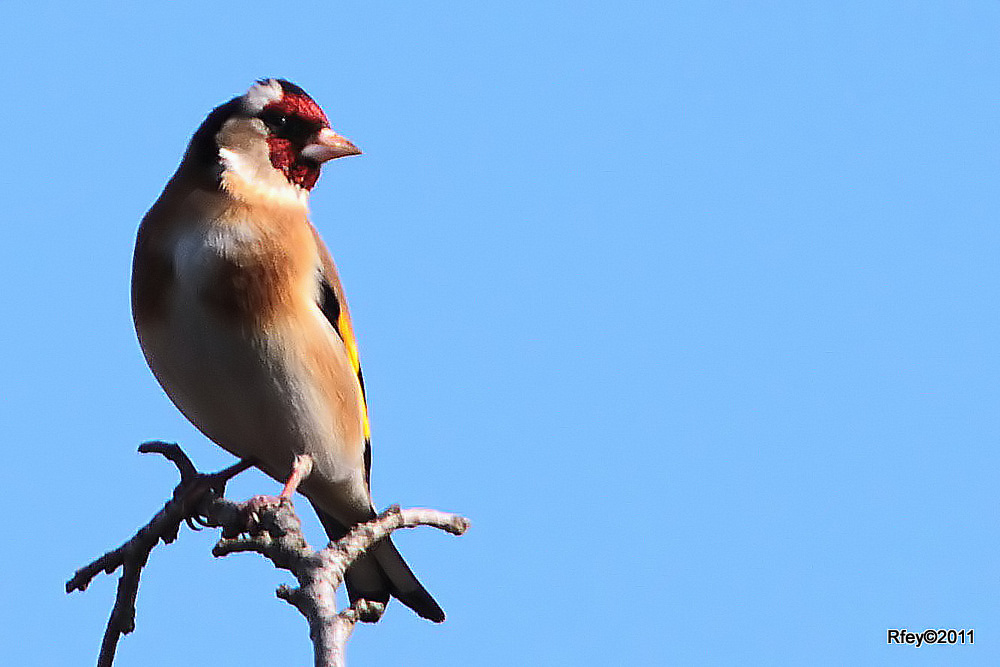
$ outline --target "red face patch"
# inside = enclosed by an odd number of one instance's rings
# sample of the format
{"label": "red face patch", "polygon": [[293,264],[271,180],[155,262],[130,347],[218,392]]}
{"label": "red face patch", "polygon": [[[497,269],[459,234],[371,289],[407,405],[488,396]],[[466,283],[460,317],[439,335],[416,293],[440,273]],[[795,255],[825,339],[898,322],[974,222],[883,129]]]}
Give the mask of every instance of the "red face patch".
{"label": "red face patch", "polygon": [[279,101],[270,103],[265,107],[265,111],[275,111],[284,114],[290,118],[295,117],[312,124],[324,127],[329,125],[328,119],[318,104],[307,95],[290,93],[285,93]]}
{"label": "red face patch", "polygon": [[291,93],[286,91],[281,100],[267,105],[261,112],[261,117],[269,127],[270,133],[268,140],[271,164],[283,172],[290,181],[307,190],[314,186],[319,176],[320,170],[319,164],[301,158],[301,150],[319,130],[330,125],[326,115],[315,101],[305,94]]}
{"label": "red face patch", "polygon": [[302,146],[296,145],[289,140],[281,137],[272,136],[267,139],[270,151],[270,161],[275,168],[281,170],[289,181],[307,190],[311,189],[315,184],[320,174],[320,165],[314,162],[301,160],[301,154]]}

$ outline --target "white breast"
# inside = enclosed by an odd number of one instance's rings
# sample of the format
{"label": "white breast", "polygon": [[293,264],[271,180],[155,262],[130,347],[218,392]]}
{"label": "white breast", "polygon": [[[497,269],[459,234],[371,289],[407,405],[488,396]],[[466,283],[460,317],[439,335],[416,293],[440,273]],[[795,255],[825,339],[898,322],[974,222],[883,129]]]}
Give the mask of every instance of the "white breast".
{"label": "white breast", "polygon": [[[251,228],[238,225],[198,227],[175,239],[173,256],[176,282],[169,301],[169,316],[158,323],[144,325],[139,335],[150,366],[175,404],[203,433],[236,456],[256,459],[277,480],[287,476],[295,454],[310,453],[315,461],[310,485],[340,498],[339,505],[368,505],[361,461],[342,459],[357,447],[345,447],[336,418],[311,382],[293,342],[295,338],[279,326],[265,332],[241,331],[206,308],[200,297],[222,263],[231,261],[241,246],[255,241]],[[316,308],[317,326],[328,327]]]}

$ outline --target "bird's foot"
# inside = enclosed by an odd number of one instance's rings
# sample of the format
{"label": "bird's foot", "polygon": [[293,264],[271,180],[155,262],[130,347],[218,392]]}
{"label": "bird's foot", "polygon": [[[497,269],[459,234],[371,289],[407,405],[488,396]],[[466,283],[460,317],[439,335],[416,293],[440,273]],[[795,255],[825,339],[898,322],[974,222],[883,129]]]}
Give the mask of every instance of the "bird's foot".
{"label": "bird's foot", "polygon": [[251,498],[243,504],[243,509],[246,514],[246,523],[250,533],[257,532],[260,527],[260,518],[265,510],[276,510],[286,503],[291,505],[291,498],[301,483],[310,473],[312,469],[312,458],[308,455],[300,455],[295,458],[290,475],[279,496],[258,495]]}
{"label": "bird's foot", "polygon": [[243,503],[248,513],[258,513],[265,509],[279,506],[284,502],[288,502],[291,500],[283,496],[255,495]]}
{"label": "bird's foot", "polygon": [[278,508],[284,503],[291,502],[289,498],[281,496],[256,495],[241,504],[246,516],[246,524],[250,533],[257,532],[260,522],[260,517],[264,511]]}

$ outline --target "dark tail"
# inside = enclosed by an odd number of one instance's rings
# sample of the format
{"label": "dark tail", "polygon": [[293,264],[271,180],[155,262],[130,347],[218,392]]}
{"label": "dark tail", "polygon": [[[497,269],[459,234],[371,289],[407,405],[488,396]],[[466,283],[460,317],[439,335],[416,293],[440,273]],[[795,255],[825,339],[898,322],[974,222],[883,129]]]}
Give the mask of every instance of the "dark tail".
{"label": "dark tail", "polygon": [[[390,539],[386,538],[351,566],[346,574],[347,592],[352,603],[359,599],[387,603],[390,596],[395,597],[422,617],[435,622],[445,621],[445,613],[417,579]],[[348,529],[332,517],[314,506],[319,517],[330,539],[336,541],[345,535]]]}

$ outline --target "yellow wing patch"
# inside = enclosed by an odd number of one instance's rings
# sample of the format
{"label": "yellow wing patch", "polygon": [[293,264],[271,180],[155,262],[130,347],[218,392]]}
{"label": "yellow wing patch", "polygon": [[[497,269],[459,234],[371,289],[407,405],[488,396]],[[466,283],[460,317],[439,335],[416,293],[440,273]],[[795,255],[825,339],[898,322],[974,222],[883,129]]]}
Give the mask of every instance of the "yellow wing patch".
{"label": "yellow wing patch", "polygon": [[350,362],[356,374],[361,390],[362,414],[365,439],[370,439],[370,428],[364,384],[357,344],[349,317],[345,309],[341,309],[336,323],[336,327],[346,348]]}

